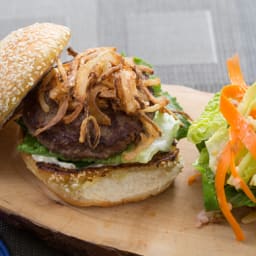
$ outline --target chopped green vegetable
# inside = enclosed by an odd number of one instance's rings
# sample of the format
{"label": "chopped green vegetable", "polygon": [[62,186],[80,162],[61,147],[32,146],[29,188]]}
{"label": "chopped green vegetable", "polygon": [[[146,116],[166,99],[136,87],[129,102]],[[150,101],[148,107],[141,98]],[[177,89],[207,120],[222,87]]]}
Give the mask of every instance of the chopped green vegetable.
{"label": "chopped green vegetable", "polygon": [[219,105],[220,93],[216,93],[212,99],[210,100],[202,114],[200,115],[199,119],[193,122],[190,127],[188,131],[187,137],[189,141],[193,142],[195,144],[199,144],[199,143],[208,139],[221,127],[226,127],[227,125],[226,121],[222,115],[219,110]]}
{"label": "chopped green vegetable", "polygon": [[[209,156],[206,148],[204,148],[200,153],[200,157],[194,165],[197,170],[202,174],[202,184],[203,190],[204,206],[207,212],[208,211],[212,211],[219,210],[219,207],[216,194],[215,183],[215,176],[213,172],[209,167]],[[256,206],[256,204],[251,201],[245,194],[242,190],[237,190],[232,186],[227,184],[226,186],[225,184],[225,191],[227,199],[227,201],[231,203],[233,208],[235,208],[243,206],[247,206],[249,207]],[[254,195],[256,195],[256,189],[252,187],[250,188]]]}
{"label": "chopped green vegetable", "polygon": [[127,56],[125,52],[123,51],[119,54],[123,57],[126,57]]}
{"label": "chopped green vegetable", "polygon": [[57,154],[51,152],[44,146],[34,137],[32,136],[28,133],[27,132],[21,144],[19,144],[17,148],[19,151],[26,152],[26,153],[39,155],[52,157],[61,158],[61,156]]}
{"label": "chopped green vegetable", "polygon": [[256,83],[249,87],[244,96],[241,102],[238,107],[239,110],[242,115],[247,116],[251,113],[249,112],[256,107],[256,97],[255,99],[256,91]]}
{"label": "chopped green vegetable", "polygon": [[229,137],[228,129],[225,127],[221,127],[206,141],[205,142],[206,147],[209,155],[209,167],[213,170],[215,170],[217,165],[218,158],[220,154],[223,150],[225,146],[228,141]]}
{"label": "chopped green vegetable", "polygon": [[247,152],[241,159],[241,160],[238,166],[239,174],[242,179],[247,183],[249,182],[252,177],[252,176],[256,174],[256,161],[253,157],[250,152]]}
{"label": "chopped green vegetable", "polygon": [[153,86],[152,88],[154,96],[157,97],[161,96],[162,91],[160,83],[159,85]]}
{"label": "chopped green vegetable", "polygon": [[[225,187],[225,191],[228,202],[230,202],[231,203],[233,208],[236,208],[244,206],[253,207],[255,207],[256,205],[256,204],[251,201],[244,192],[240,190],[236,190],[233,186],[227,185]],[[256,189],[251,187],[250,189],[256,197]]]}
{"label": "chopped green vegetable", "polygon": [[167,107],[168,108],[173,111],[179,111],[182,113],[177,113],[176,115],[180,121],[182,125],[178,131],[177,136],[176,138],[179,140],[186,137],[188,132],[188,130],[191,124],[190,122],[185,115],[182,114],[183,109],[182,108],[177,101],[177,99],[176,98],[171,96],[168,92],[163,92],[161,95],[166,97],[169,101],[169,103]]}
{"label": "chopped green vegetable", "polygon": [[207,211],[218,210],[219,208],[218,202],[217,200],[215,187],[214,182],[214,176],[215,176],[211,169],[209,167],[209,156],[206,148],[205,148],[201,150],[199,158],[194,165],[194,166],[202,175],[203,196],[204,200],[204,206]]}
{"label": "chopped green vegetable", "polygon": [[138,57],[134,57],[133,60],[135,64],[140,65],[148,66],[148,67],[152,68],[152,65],[148,63],[142,59]]}

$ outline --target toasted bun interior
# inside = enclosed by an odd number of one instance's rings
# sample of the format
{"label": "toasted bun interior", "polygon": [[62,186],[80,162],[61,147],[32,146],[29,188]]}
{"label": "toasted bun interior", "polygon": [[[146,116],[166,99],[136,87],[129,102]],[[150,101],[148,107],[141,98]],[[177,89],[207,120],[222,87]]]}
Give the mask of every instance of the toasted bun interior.
{"label": "toasted bun interior", "polygon": [[155,162],[151,162],[148,164],[129,165],[110,167],[99,167],[75,172],[59,171],[55,168],[49,169],[35,162],[31,155],[25,154],[21,154],[29,170],[33,172],[35,176],[39,178],[46,186],[64,201],[75,206],[101,206],[105,207],[130,202],[134,202],[142,200],[153,195],[158,194],[170,186],[181,169],[182,165],[177,158],[174,160],[163,158],[162,160]]}
{"label": "toasted bun interior", "polygon": [[27,27],[25,27],[11,33],[0,42],[0,122],[0,129],[10,117],[25,96],[47,71],[62,51],[68,42],[70,37],[70,31],[67,27],[49,23],[37,23]]}

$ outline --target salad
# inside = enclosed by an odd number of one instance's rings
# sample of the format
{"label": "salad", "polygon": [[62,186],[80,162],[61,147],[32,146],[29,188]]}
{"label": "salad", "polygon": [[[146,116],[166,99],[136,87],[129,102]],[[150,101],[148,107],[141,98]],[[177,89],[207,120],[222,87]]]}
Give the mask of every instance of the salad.
{"label": "salad", "polygon": [[201,173],[202,177],[204,205],[206,211],[221,211],[231,226],[235,234],[237,240],[241,241],[245,239],[243,232],[238,222],[232,213],[232,209],[244,206],[251,207],[256,207],[256,101],[256,83],[250,86],[245,83],[240,67],[238,55],[236,55],[227,61],[228,72],[231,84],[224,86],[220,92],[216,93],[205,108],[203,112],[198,119],[193,122],[188,131],[188,140],[195,144],[200,153],[198,158],[194,165],[197,170]]}

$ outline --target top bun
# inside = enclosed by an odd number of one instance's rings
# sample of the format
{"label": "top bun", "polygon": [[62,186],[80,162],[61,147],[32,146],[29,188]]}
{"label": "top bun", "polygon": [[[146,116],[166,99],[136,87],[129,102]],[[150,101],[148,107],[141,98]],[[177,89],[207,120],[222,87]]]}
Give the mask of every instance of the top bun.
{"label": "top bun", "polygon": [[49,69],[59,55],[67,44],[70,37],[70,31],[67,27],[49,23],[37,23],[30,26],[22,28],[11,33],[0,42],[0,128],[6,123],[22,100],[33,87]]}

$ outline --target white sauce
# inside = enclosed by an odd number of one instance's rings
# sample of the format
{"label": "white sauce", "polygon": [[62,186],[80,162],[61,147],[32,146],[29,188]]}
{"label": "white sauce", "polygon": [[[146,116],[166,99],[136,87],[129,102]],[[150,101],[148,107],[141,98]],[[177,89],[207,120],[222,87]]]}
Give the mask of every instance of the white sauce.
{"label": "white sauce", "polygon": [[50,157],[38,155],[32,155],[32,158],[37,162],[42,162],[55,164],[61,167],[68,169],[76,169],[76,166],[72,163],[68,163],[59,161],[58,159],[54,157]]}

